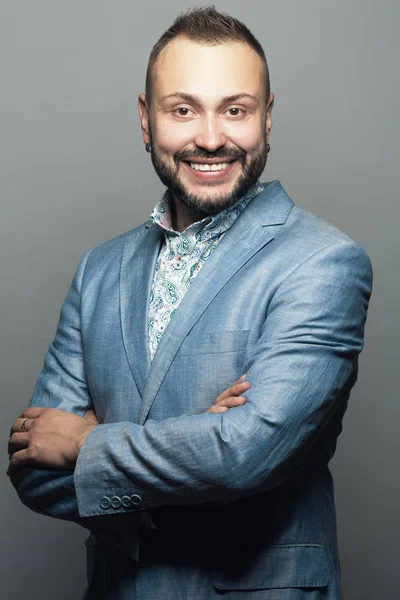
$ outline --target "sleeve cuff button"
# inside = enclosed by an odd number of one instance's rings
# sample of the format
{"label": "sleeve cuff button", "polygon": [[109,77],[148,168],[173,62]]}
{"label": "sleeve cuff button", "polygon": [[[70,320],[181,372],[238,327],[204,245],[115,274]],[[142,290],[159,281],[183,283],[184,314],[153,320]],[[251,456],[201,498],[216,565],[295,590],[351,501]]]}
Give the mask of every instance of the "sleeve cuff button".
{"label": "sleeve cuff button", "polygon": [[111,499],[111,504],[112,508],[117,509],[119,509],[120,508],[122,503],[121,502],[121,498],[118,496],[113,496]]}
{"label": "sleeve cuff button", "polygon": [[103,496],[100,501],[100,507],[104,510],[106,510],[110,508],[111,504],[110,498],[106,496]]}
{"label": "sleeve cuff button", "polygon": [[140,496],[136,494],[134,494],[131,496],[131,500],[132,504],[135,508],[139,508],[141,506],[142,502],[142,500]]}
{"label": "sleeve cuff button", "polygon": [[130,497],[126,495],[124,495],[121,499],[122,506],[125,508],[129,508],[132,506],[132,502]]}

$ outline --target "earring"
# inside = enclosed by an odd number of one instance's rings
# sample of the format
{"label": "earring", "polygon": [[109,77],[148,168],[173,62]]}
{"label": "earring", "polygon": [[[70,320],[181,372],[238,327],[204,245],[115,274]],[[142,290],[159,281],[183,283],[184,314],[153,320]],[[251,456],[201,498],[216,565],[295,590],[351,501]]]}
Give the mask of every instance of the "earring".
{"label": "earring", "polygon": [[150,143],[146,143],[145,145],[145,149],[149,154],[151,151],[151,145]]}
{"label": "earring", "polygon": [[266,148],[266,153],[269,153],[271,148],[269,143],[267,143]]}

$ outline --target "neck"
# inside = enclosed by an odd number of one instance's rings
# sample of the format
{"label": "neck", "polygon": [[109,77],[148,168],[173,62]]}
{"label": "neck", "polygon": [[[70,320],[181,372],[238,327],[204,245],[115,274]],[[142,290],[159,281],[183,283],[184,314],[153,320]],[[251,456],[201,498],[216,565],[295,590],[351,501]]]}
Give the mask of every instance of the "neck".
{"label": "neck", "polygon": [[178,232],[182,232],[192,224],[201,220],[208,216],[207,214],[202,211],[191,208],[186,205],[172,194],[170,194],[171,202],[170,201],[171,217],[171,221],[173,229]]}

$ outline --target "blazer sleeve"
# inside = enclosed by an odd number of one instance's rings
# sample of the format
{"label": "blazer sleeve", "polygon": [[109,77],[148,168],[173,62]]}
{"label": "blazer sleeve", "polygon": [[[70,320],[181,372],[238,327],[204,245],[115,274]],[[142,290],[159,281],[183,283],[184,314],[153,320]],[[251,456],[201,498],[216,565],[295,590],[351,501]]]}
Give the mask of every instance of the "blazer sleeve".
{"label": "blazer sleeve", "polygon": [[86,439],[79,454],[74,476],[79,513],[83,517],[101,514],[100,500],[103,495],[123,494],[140,496],[144,510],[158,505],[193,504],[209,502],[228,502],[239,497],[274,488],[288,478],[319,437],[355,381],[358,355],[363,346],[364,325],[372,286],[372,272],[369,258],[363,250],[351,241],[341,241],[320,249],[301,264],[280,284],[270,304],[261,334],[244,369],[252,386],[246,394],[247,404],[221,414],[184,415],[159,422],[148,420],[143,426],[127,422],[100,425],[92,431]]}
{"label": "blazer sleeve", "polygon": [[[92,406],[90,395],[86,382],[83,362],[80,321],[80,290],[86,263],[91,251],[90,249],[82,258],[74,277],[69,291],[61,309],[60,317],[55,337],[45,357],[44,365],[36,384],[29,406],[48,407],[62,409],[83,416]],[[113,531],[119,531],[122,518],[111,519],[104,516],[100,519],[82,519],[79,514],[75,489],[73,471],[43,469],[21,468],[10,478],[22,502],[36,512],[62,519],[76,522],[90,530],[97,526],[109,528]]]}

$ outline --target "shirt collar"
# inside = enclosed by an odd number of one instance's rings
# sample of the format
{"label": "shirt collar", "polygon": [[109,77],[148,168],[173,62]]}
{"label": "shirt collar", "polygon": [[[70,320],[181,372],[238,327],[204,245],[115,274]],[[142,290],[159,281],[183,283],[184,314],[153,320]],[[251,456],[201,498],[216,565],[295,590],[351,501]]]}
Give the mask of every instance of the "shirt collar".
{"label": "shirt collar", "polygon": [[[185,235],[198,235],[200,232],[209,234],[206,237],[212,237],[213,233],[219,235],[231,227],[244,209],[258,194],[264,190],[266,184],[258,182],[241,198],[233,205],[211,216],[208,216],[203,219],[192,224],[184,230]],[[169,190],[166,190],[162,198],[155,206],[149,218],[164,231],[167,238],[171,236],[177,236],[181,235],[172,228]]]}

